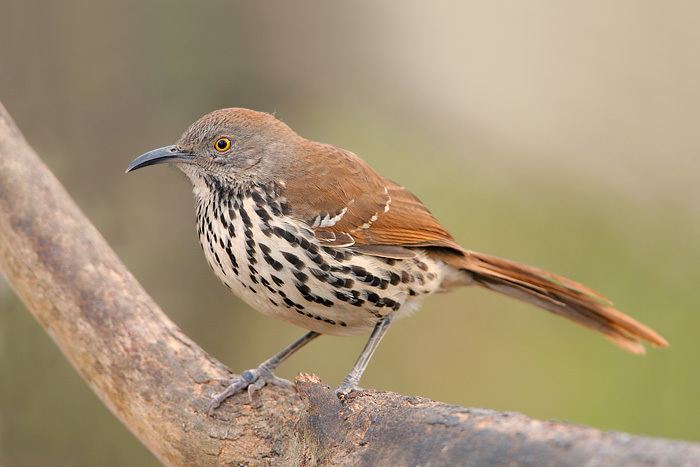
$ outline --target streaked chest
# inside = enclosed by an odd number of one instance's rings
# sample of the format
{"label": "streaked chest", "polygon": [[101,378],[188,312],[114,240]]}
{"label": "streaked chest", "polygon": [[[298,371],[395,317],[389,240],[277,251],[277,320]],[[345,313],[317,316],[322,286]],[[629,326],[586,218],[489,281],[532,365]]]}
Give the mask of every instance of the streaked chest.
{"label": "streaked chest", "polygon": [[255,188],[243,193],[217,193],[199,200],[197,211],[197,228],[200,241],[207,260],[215,273],[227,287],[257,311],[318,332],[340,335],[366,333],[385,315],[398,312],[406,303],[437,290],[441,279],[441,266],[423,255],[411,260],[389,260],[357,253],[350,248],[331,248],[321,245],[308,226],[287,216],[285,202],[263,188]]}

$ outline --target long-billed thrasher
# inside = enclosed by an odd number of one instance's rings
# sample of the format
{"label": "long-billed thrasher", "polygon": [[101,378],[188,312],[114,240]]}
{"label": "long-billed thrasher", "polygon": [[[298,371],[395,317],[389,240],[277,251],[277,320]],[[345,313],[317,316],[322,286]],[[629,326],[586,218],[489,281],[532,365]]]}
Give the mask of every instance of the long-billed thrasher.
{"label": "long-billed thrasher", "polygon": [[342,398],[358,386],[359,380],[375,350],[393,320],[416,309],[424,296],[466,285],[477,285],[533,304],[599,332],[628,352],[644,353],[643,341],[658,347],[668,346],[666,340],[654,331],[614,308],[609,300],[584,285],[540,269],[462,248],[411,192],[376,173],[353,152],[308,140],[271,115],[237,107],[211,112],[193,123],[176,144],[142,154],[128,166],[127,172],[154,164],[173,163],[191,179],[196,205],[198,236],[208,262],[222,282],[257,311],[300,326],[310,331],[276,355],[228,383],[228,387],[212,399],[210,412],[227,398],[247,388],[251,395],[266,384],[289,385],[271,372],[290,355],[321,334],[340,335],[372,334],[353,368],[335,392]]}

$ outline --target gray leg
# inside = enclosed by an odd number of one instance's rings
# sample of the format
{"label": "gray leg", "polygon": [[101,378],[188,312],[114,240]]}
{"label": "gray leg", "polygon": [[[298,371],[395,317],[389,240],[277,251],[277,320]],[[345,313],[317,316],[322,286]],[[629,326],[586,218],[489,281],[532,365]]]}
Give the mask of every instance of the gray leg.
{"label": "gray leg", "polygon": [[267,384],[287,387],[292,385],[289,381],[276,377],[272,372],[276,367],[302,347],[320,335],[320,333],[310,331],[281,351],[258,366],[258,368],[245,371],[238,377],[226,382],[228,386],[224,391],[218,394],[213,398],[208,407],[208,411],[209,415],[225,401],[226,399],[239,392],[247,389],[252,401],[253,394]]}
{"label": "gray leg", "polygon": [[369,339],[354,366],[341,384],[336,390],[336,394],[340,399],[344,399],[350,392],[358,388],[359,382],[372,356],[389,327],[391,321],[391,317],[386,317],[377,323]]}

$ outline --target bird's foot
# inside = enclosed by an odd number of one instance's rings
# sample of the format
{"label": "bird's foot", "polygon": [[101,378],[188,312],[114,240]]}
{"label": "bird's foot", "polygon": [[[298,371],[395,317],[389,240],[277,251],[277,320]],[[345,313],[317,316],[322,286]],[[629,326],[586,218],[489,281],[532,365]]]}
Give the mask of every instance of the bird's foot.
{"label": "bird's foot", "polygon": [[261,364],[258,368],[245,371],[238,377],[231,379],[221,380],[221,383],[227,386],[225,390],[215,395],[208,406],[208,414],[211,415],[215,409],[219,407],[225,400],[234,395],[247,389],[250,401],[254,403],[254,394],[268,384],[283,387],[292,387],[292,382],[278,377],[273,374],[271,369]]}
{"label": "bird's foot", "polygon": [[346,400],[351,392],[360,391],[363,389],[355,383],[344,381],[340,385],[335,391],[336,396],[342,401]]}

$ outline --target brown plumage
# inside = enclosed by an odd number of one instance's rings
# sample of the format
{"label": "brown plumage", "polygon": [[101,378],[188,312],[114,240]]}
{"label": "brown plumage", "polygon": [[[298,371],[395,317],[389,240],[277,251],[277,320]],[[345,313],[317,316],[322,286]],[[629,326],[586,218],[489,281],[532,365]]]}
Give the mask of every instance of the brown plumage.
{"label": "brown plumage", "polygon": [[320,213],[337,213],[346,208],[348,212],[333,226],[315,229],[316,233],[332,232],[337,239],[325,241],[329,244],[338,244],[338,239],[378,256],[399,257],[397,251],[389,250],[384,254],[377,246],[400,247],[406,249],[421,247],[430,255],[469,273],[477,284],[494,291],[531,303],[603,334],[620,347],[634,353],[644,353],[643,340],[657,347],[667,347],[667,341],[653,330],[612,307],[611,301],[588,287],[566,278],[546,271],[489,255],[463,249],[431,214],[418,198],[404,188],[376,174],[366,163],[353,153],[329,145],[306,141],[302,144],[305,157],[317,163],[308,165],[290,178],[285,191],[294,215],[303,220],[312,219]]}
{"label": "brown plumage", "polygon": [[300,158],[299,168],[290,173],[285,189],[285,195],[290,202],[292,214],[303,220],[312,219],[320,213],[334,214],[346,209],[348,210],[334,226],[315,228],[316,232],[331,232],[347,241],[350,235],[356,246],[375,245],[388,245],[405,247],[442,246],[460,250],[459,246],[416,197],[404,188],[378,175],[361,159],[353,153],[329,145],[305,141],[300,149],[305,154]]}
{"label": "brown plumage", "polygon": [[634,353],[644,353],[643,342],[660,347],[669,345],[659,334],[612,307],[611,301],[584,285],[540,269],[462,248],[413,193],[376,173],[353,152],[302,138],[274,116],[245,109],[223,109],[202,117],[186,131],[176,145],[151,151],[133,161],[128,170],[163,162],[174,162],[192,181],[197,202],[198,232],[207,260],[224,283],[257,310],[312,330],[307,335],[257,368],[246,373],[212,401],[212,409],[234,393],[247,387],[257,389],[267,383],[282,384],[271,372],[286,357],[321,333],[344,335],[373,330],[365,351],[338,391],[341,396],[355,388],[375,348],[394,317],[416,306],[421,297],[471,283],[530,303],[599,332],[624,349]]}

